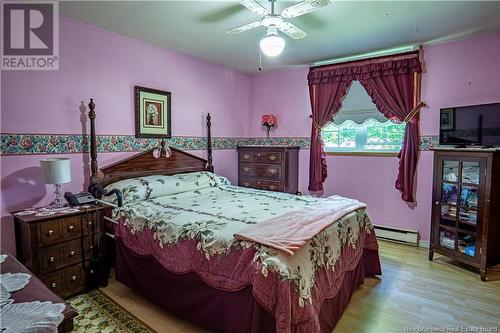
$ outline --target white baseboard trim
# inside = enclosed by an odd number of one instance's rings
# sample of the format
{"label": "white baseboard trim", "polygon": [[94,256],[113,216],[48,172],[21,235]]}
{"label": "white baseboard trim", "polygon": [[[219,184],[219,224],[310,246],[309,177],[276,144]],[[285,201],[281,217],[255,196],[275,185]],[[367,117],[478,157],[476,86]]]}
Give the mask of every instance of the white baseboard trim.
{"label": "white baseboard trim", "polygon": [[374,228],[378,239],[381,239],[409,245],[418,246],[418,234],[417,230],[411,230],[399,228],[385,226],[374,224]]}

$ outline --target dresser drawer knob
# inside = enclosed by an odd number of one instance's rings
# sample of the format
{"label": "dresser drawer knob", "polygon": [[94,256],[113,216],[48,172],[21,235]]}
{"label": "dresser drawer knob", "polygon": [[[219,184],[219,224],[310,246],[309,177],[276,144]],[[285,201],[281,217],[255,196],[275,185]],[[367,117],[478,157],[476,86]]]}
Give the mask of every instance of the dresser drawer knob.
{"label": "dresser drawer knob", "polygon": [[256,155],[259,157],[262,155],[259,153]]}
{"label": "dresser drawer knob", "polygon": [[275,174],[277,171],[277,169],[271,168],[270,167],[269,171],[271,174]]}
{"label": "dresser drawer knob", "polygon": [[260,181],[257,182],[260,186],[261,182]]}
{"label": "dresser drawer knob", "polygon": [[74,230],[74,226],[72,225],[71,224],[68,228],[69,231],[73,231]]}
{"label": "dresser drawer knob", "polygon": [[439,205],[439,201],[437,201],[436,200],[435,205]]}
{"label": "dresser drawer knob", "polygon": [[243,183],[244,186],[247,187],[251,184],[248,183],[247,182]]}
{"label": "dresser drawer knob", "polygon": [[74,274],[71,278],[72,281],[76,281],[77,278]]}
{"label": "dresser drawer knob", "polygon": [[250,157],[250,155],[246,154],[244,154],[243,157],[245,159],[249,159]]}
{"label": "dresser drawer knob", "polygon": [[268,187],[272,190],[276,189],[276,186],[275,185],[271,185]]}
{"label": "dresser drawer knob", "polygon": [[76,254],[75,251],[71,251],[70,254],[71,257],[75,255]]}
{"label": "dresser drawer knob", "polygon": [[91,226],[92,225],[92,221],[88,221],[88,225]]}
{"label": "dresser drawer knob", "polygon": [[54,232],[52,229],[50,230],[48,230],[48,236],[51,236]]}
{"label": "dresser drawer knob", "polygon": [[244,167],[244,171],[247,172],[251,169],[248,167]]}
{"label": "dresser drawer knob", "polygon": [[269,158],[272,162],[273,161],[277,159],[276,155],[270,155]]}
{"label": "dresser drawer knob", "polygon": [[55,261],[55,259],[52,255],[49,259],[49,260],[51,263]]}
{"label": "dresser drawer knob", "polygon": [[54,282],[52,282],[51,286],[52,290],[54,288],[56,288],[56,283]]}
{"label": "dresser drawer knob", "polygon": [[92,268],[90,271],[90,274],[94,274],[94,270]]}

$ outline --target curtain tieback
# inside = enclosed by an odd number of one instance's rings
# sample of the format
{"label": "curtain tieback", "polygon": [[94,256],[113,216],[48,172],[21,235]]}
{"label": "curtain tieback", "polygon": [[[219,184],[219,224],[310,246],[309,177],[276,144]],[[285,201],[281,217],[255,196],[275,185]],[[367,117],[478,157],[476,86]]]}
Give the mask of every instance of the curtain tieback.
{"label": "curtain tieback", "polygon": [[422,101],[420,101],[412,110],[404,119],[403,122],[406,123],[412,120],[416,114],[417,115],[420,112],[422,108],[428,106]]}
{"label": "curtain tieback", "polygon": [[319,135],[320,132],[321,134],[322,129],[321,125],[320,127],[319,125],[314,119],[312,115],[310,115],[310,117],[312,121],[313,126],[315,127]]}

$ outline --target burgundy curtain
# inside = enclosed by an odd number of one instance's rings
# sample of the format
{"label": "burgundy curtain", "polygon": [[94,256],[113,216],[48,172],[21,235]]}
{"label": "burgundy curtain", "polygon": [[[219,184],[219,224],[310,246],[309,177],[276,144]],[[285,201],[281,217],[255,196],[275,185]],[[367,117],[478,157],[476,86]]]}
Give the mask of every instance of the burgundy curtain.
{"label": "burgundy curtain", "polygon": [[322,191],[324,182],[327,176],[327,171],[326,158],[324,151],[323,142],[321,136],[321,130],[328,122],[332,121],[333,117],[340,109],[342,100],[346,95],[350,82],[344,81],[334,81],[322,84],[310,85],[309,89],[312,113],[312,123],[310,157],[309,180],[308,190],[312,192]]}
{"label": "burgundy curtain", "polygon": [[[348,85],[354,80],[359,80],[366,90],[379,110],[388,118],[395,118],[402,121],[411,113],[416,106],[419,98],[414,74],[422,72],[418,51],[406,54],[388,57],[384,57],[326,66],[311,68],[308,76],[313,114],[313,120],[322,115],[333,117],[341,105],[340,101],[345,95]],[[419,145],[419,118],[417,114],[407,123],[402,148],[398,156],[400,160],[398,176],[396,182],[396,188],[402,192],[402,200],[409,202],[414,202],[413,194],[414,178],[417,164]],[[322,154],[321,145],[316,142],[322,142],[314,134],[319,132],[316,125],[323,126],[320,122],[313,123],[311,142],[309,190],[321,190],[326,176],[326,162]],[[330,94],[337,96],[338,108],[328,113],[313,104],[318,97],[311,94],[312,87],[326,95],[323,90],[332,89],[332,85],[345,86],[343,94],[339,95],[338,88]],[[327,123],[332,118],[327,118],[323,124]]]}
{"label": "burgundy curtain", "polygon": [[[413,110],[414,105],[414,82],[413,73],[405,73],[405,74],[382,76],[361,80],[360,81],[379,110],[388,118],[395,118],[402,122],[409,113]],[[402,199],[407,202],[413,202],[413,188],[418,156],[419,146],[419,133],[418,116],[414,116],[406,125],[402,148],[398,156],[400,160],[399,165],[399,171],[395,184],[396,188],[402,192]]]}

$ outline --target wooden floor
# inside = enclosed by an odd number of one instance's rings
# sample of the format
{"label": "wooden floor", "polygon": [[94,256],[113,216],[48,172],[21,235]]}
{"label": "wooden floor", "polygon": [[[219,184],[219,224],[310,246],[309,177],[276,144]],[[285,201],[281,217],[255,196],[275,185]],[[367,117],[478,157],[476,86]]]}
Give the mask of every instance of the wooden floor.
{"label": "wooden floor", "polygon": [[[426,329],[446,327],[443,332],[459,332],[460,326],[464,326],[463,332],[474,332],[470,327],[497,327],[489,332],[500,332],[500,272],[494,271],[488,273],[488,282],[481,282],[478,273],[462,268],[456,263],[447,258],[435,254],[433,263],[427,260],[427,250],[388,242],[380,242],[380,251],[383,274],[381,278],[367,278],[364,284],[354,293],[350,302],[334,332],[356,333],[354,332],[370,333],[409,332]],[[128,310],[158,332],[181,333],[205,331],[173,317],[115,280],[111,280],[109,285],[102,290]]]}

